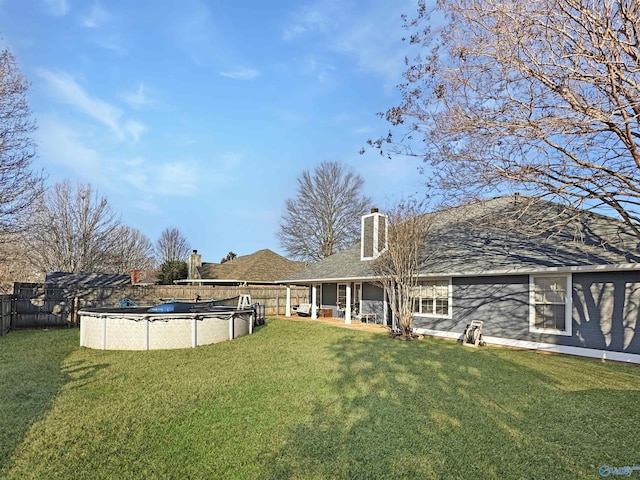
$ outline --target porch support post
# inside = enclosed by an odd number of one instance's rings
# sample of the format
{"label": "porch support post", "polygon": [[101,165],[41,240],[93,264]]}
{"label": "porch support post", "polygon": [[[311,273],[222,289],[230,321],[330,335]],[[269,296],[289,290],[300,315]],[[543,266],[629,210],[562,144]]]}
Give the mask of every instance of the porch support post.
{"label": "porch support post", "polygon": [[389,325],[388,319],[389,303],[388,295],[387,294],[386,289],[383,289],[383,319],[384,325]]}
{"label": "porch support post", "polygon": [[316,319],[318,318],[317,313],[318,315],[317,308],[317,285],[313,283],[312,288],[312,297],[311,301],[312,305],[311,310],[311,317],[312,319]]}
{"label": "porch support post", "polygon": [[346,285],[346,295],[345,316],[345,324],[351,324],[351,298],[352,294],[351,289],[351,284],[349,281]]}
{"label": "porch support post", "polygon": [[286,287],[286,302],[285,313],[285,317],[290,317],[291,315],[291,285],[287,284]]}
{"label": "porch support post", "polygon": [[[393,305],[397,305],[396,298],[397,293],[395,281],[393,281],[393,288],[392,290],[393,294],[391,299],[390,299]],[[397,321],[395,313],[395,309],[392,308],[392,329],[395,330],[397,329]]]}

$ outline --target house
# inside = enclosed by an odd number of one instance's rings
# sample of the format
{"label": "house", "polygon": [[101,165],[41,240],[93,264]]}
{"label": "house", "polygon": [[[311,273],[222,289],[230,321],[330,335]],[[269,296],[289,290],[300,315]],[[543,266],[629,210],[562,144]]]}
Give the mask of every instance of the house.
{"label": "house", "polygon": [[[630,362],[640,363],[640,262],[639,239],[622,222],[596,213],[566,209],[554,203],[513,194],[434,213],[424,240],[412,328],[418,333],[456,339],[461,338],[467,325],[473,320],[483,321],[483,338],[487,343]],[[371,263],[386,247],[387,220],[385,215],[374,211],[362,218],[361,241],[349,249],[338,253],[293,274],[281,281],[288,285],[306,285],[310,290],[313,318],[330,309],[333,316],[344,316],[345,322],[367,319],[393,327],[395,322],[389,308],[390,301],[372,273]]]}
{"label": "house", "polygon": [[294,273],[305,267],[305,263],[290,260],[268,249],[263,249],[249,255],[239,256],[223,263],[210,263],[201,261],[201,255],[195,250],[188,257],[188,279],[176,281],[176,283],[188,284],[211,285],[279,285],[277,280]]}

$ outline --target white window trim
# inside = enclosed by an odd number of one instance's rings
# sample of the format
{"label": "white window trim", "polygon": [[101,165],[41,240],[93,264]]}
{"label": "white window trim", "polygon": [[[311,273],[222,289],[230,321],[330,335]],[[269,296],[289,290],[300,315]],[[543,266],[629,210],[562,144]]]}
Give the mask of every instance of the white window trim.
{"label": "white window trim", "polygon": [[345,293],[345,297],[344,299],[345,303],[346,304],[341,307],[345,309],[346,305],[347,291],[348,287],[347,283],[342,282],[344,283],[337,283],[336,286],[336,301],[339,305],[340,303],[340,286],[344,286]]}
{"label": "white window trim", "polygon": [[[352,304],[355,305],[359,305],[360,309],[362,309],[362,293],[363,291],[362,282],[355,282],[353,283],[352,294]],[[358,295],[355,294],[358,293]]]}
{"label": "white window trim", "polygon": [[435,318],[446,318],[450,319],[453,318],[453,312],[452,277],[444,277],[442,278],[435,278],[419,279],[418,282],[439,281],[448,281],[448,314],[446,315],[440,314],[424,313],[413,312],[414,317]]}
{"label": "white window trim", "polygon": [[[340,286],[345,286],[345,305],[343,308],[346,306],[346,300],[347,296],[346,292],[351,286],[351,305],[362,304],[362,282],[357,282],[349,283],[345,282],[341,282],[336,284],[336,300],[339,305],[340,301]],[[360,295],[355,296],[357,291]]]}
{"label": "white window trim", "polygon": [[[561,275],[553,274],[538,274],[529,276],[529,331],[533,333],[540,333],[564,336],[572,336],[572,278],[572,274],[565,274]],[[564,278],[566,283],[565,323],[565,330],[545,328],[539,328],[535,326],[535,278],[548,278],[550,277]]]}

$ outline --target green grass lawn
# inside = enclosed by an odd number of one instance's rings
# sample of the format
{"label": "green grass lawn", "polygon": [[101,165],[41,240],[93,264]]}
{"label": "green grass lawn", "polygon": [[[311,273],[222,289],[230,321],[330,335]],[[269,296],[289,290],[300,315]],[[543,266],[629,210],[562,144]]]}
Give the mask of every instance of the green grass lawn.
{"label": "green grass lawn", "polygon": [[[349,330],[323,324],[272,319],[252,335],[221,344],[183,350],[138,352],[101,351],[79,348],[78,330],[19,331],[0,338],[0,478],[119,478],[358,479],[417,478],[600,478],[599,466],[640,466],[640,367],[490,347],[471,349],[452,341],[429,339],[413,342],[392,341],[386,335]],[[630,476],[640,478],[640,470]]]}

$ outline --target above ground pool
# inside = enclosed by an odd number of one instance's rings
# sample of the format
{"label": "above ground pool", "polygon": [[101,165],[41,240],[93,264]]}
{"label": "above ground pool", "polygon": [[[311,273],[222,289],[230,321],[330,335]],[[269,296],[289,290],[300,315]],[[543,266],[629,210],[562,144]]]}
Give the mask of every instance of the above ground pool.
{"label": "above ground pool", "polygon": [[[85,347],[106,350],[147,350],[189,348],[221,342],[253,333],[254,326],[264,322],[264,308],[260,305],[247,306],[245,301],[236,307],[208,305],[201,304],[193,308],[185,308],[184,305],[174,308],[126,307],[106,309],[87,309],[79,312],[80,322],[80,345]],[[169,302],[177,304],[182,302]]]}

